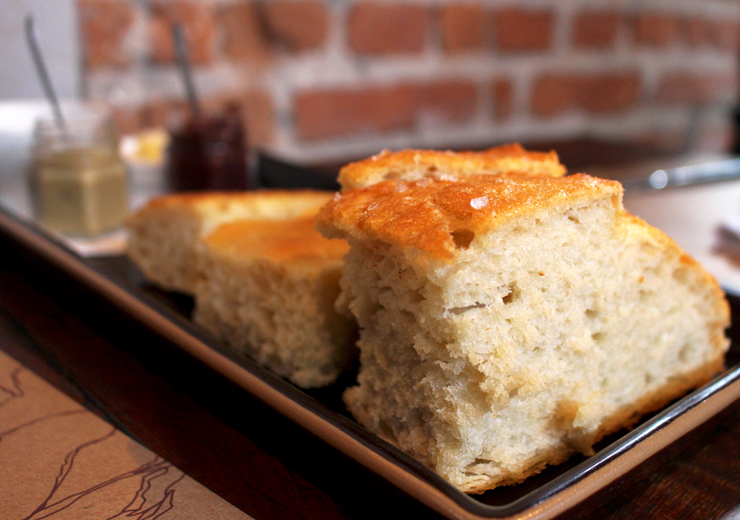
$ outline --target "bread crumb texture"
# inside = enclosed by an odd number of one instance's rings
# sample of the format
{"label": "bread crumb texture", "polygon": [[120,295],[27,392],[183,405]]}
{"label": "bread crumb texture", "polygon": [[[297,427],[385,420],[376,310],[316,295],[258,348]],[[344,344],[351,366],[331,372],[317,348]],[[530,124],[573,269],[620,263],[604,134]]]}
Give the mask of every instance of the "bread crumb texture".
{"label": "bread crumb texture", "polygon": [[199,193],[170,195],[154,200],[129,220],[129,254],[149,280],[167,289],[175,290],[195,296],[194,320],[231,346],[237,353],[248,356],[301,387],[318,387],[332,383],[356,358],[356,325],[353,318],[338,314],[334,306],[338,295],[343,256],[349,247],[345,241],[324,239],[314,228],[313,219],[319,208],[333,197],[325,192],[305,191],[267,191],[243,193]]}
{"label": "bread crumb texture", "polygon": [[322,209],[316,223],[327,236],[347,238],[351,247],[345,261],[342,298],[359,322],[361,363],[358,384],[345,392],[345,403],[359,422],[429,466],[464,492],[477,493],[502,485],[514,484],[578,452],[590,455],[594,443],[607,434],[633,424],[643,415],[709,380],[722,366],[728,342],[723,332],[729,322],[729,308],[715,280],[666,236],[623,210],[620,184],[582,175],[548,178],[511,175],[505,177],[471,176],[454,180],[383,181],[363,189],[346,190]]}
{"label": "bread crumb texture", "polygon": [[354,320],[337,312],[334,305],[339,293],[339,281],[342,270],[342,258],[349,248],[343,240],[327,240],[314,229],[312,216],[297,219],[274,221],[238,221],[222,225],[205,239],[199,259],[201,277],[196,284],[196,304],[194,319],[236,348],[302,388],[321,387],[334,382],[356,356]]}

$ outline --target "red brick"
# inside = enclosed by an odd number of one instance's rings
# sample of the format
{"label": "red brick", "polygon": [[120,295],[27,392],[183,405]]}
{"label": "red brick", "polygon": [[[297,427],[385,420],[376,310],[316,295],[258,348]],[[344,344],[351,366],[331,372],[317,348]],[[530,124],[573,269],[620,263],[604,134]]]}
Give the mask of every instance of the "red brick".
{"label": "red brick", "polygon": [[463,122],[474,118],[478,107],[477,87],[473,82],[461,80],[443,81],[422,84],[403,84],[387,87],[372,87],[358,90],[338,89],[303,92],[295,98],[295,116],[297,132],[300,137],[307,140],[329,138],[355,133],[382,132],[412,128],[416,123]]}
{"label": "red brick", "polygon": [[182,25],[188,46],[191,62],[196,65],[207,64],[212,61],[214,54],[215,30],[215,15],[211,5],[187,0],[180,0],[171,2],[160,1],[152,5],[150,27],[151,45],[151,59],[157,63],[170,63],[175,61],[175,53],[172,32],[173,24],[178,23]]}
{"label": "red brick", "polygon": [[663,104],[674,105],[684,105],[705,104],[722,101],[732,102],[737,91],[737,79],[734,74],[720,73],[705,73],[693,72],[677,72],[667,73],[660,79],[656,94],[656,101]]}
{"label": "red brick", "polygon": [[250,91],[241,96],[241,103],[244,116],[246,120],[246,126],[248,134],[248,138],[252,147],[263,147],[272,143],[274,139],[275,131],[275,111],[270,94],[264,91]]}
{"label": "red brick", "polygon": [[531,103],[531,107],[534,114],[540,116],[553,116],[569,110],[580,109],[593,113],[611,113],[625,110],[635,105],[640,97],[641,82],[639,74],[631,72],[592,75],[568,74],[546,74],[537,79],[534,86]]}
{"label": "red brick", "polygon": [[271,41],[276,44],[283,46],[293,51],[301,51],[321,47],[325,42],[328,33],[329,19],[325,3],[321,1],[307,0],[303,1],[282,1],[265,3],[262,6],[266,31]]}
{"label": "red brick", "polygon": [[419,93],[417,97],[417,116],[427,117],[434,121],[452,121],[459,122],[472,119],[476,113],[478,105],[477,89],[475,83],[468,81],[440,81],[419,87]]}
{"label": "red brick", "polygon": [[360,54],[381,55],[400,53],[405,54],[418,54],[424,50],[430,25],[430,13],[427,7],[420,5],[394,4],[378,4],[367,2],[355,5],[350,12],[347,31],[350,50]]}
{"label": "red brick", "polygon": [[712,41],[713,23],[702,17],[696,16],[686,17],[684,22],[686,30],[686,34],[687,42],[692,46],[697,47],[710,45]]}
{"label": "red brick", "polygon": [[609,113],[625,110],[635,105],[640,98],[641,84],[641,79],[639,74],[635,72],[604,74],[584,79],[582,91],[580,95],[580,105],[589,112],[596,113]]}
{"label": "red brick", "polygon": [[578,78],[571,75],[549,74],[540,77],[535,82],[533,86],[531,102],[531,109],[534,114],[540,116],[549,116],[558,114],[578,105]]}
{"label": "red brick", "polygon": [[572,41],[574,46],[582,48],[602,49],[613,47],[615,43],[620,18],[616,12],[611,11],[595,12],[597,11],[580,13],[575,19],[573,23]]}
{"label": "red brick", "polygon": [[484,43],[484,34],[486,22],[486,12],[480,4],[462,3],[452,3],[442,8],[440,18],[442,45],[444,50],[450,53],[457,53],[474,50],[481,49]]}
{"label": "red brick", "polygon": [[740,43],[740,22],[733,20],[709,20],[705,18],[695,16],[686,18],[685,23],[687,40],[689,44],[695,47],[709,47],[727,51],[736,52]]}
{"label": "red brick", "polygon": [[122,47],[123,41],[133,22],[135,15],[132,5],[125,1],[113,0],[78,0],[80,26],[85,63],[88,69],[95,69],[108,66],[119,67],[129,64],[131,60]]}
{"label": "red brick", "polygon": [[269,51],[259,20],[257,11],[253,3],[236,3],[224,5],[218,12],[216,17],[223,36],[223,52],[226,57],[233,60],[241,60],[246,58],[259,59],[266,59]]}
{"label": "red brick", "polygon": [[737,52],[740,45],[740,21],[734,20],[717,21],[712,24],[711,35],[711,42],[714,47],[723,50],[733,52]]}
{"label": "red brick", "polygon": [[510,80],[506,79],[499,79],[494,82],[492,91],[493,101],[493,113],[496,120],[501,121],[509,119],[513,113],[513,86]]}
{"label": "red brick", "polygon": [[677,44],[682,41],[683,33],[683,24],[681,19],[676,16],[666,14],[648,13],[638,14],[634,22],[634,37],[636,43],[643,46],[656,47],[665,47]]}
{"label": "red brick", "polygon": [[497,11],[494,15],[494,35],[496,47],[504,51],[539,51],[551,49],[553,37],[554,14],[550,11],[537,11],[514,8],[505,8]]}
{"label": "red brick", "polygon": [[304,92],[297,95],[295,102],[295,122],[297,135],[302,139],[311,140],[342,136],[352,133],[377,132],[411,128],[415,121],[418,90],[412,86],[401,85],[390,87],[379,87],[356,90],[336,89]]}

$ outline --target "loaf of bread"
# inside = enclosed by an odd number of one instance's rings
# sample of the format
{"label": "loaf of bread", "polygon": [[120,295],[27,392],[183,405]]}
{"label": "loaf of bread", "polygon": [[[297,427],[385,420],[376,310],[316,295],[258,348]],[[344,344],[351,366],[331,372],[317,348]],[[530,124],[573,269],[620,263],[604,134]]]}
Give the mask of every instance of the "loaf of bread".
{"label": "loaf of bread", "polygon": [[321,387],[334,382],[356,356],[356,325],[353,319],[337,313],[335,307],[342,268],[342,258],[349,248],[345,240],[327,240],[315,230],[312,216],[273,221],[257,220],[241,220],[223,224],[205,238],[199,258],[200,280],[196,283],[194,319],[238,350],[249,355],[278,374],[305,388]]}
{"label": "loaf of bread", "polygon": [[353,319],[337,314],[334,305],[338,293],[343,257],[349,247],[345,241],[325,239],[315,230],[312,220],[319,208],[333,198],[331,193],[312,191],[260,191],[262,192],[173,194],[154,200],[129,219],[129,255],[151,281],[167,289],[180,291],[195,296],[194,320],[228,343],[239,353],[246,354],[301,387],[318,387],[332,383],[356,355],[355,345],[356,325]]}
{"label": "loaf of bread", "polygon": [[129,235],[127,254],[143,272],[147,279],[165,289],[190,294],[194,294],[197,277],[196,247],[203,238],[223,223],[239,220],[250,219],[278,220],[313,215],[331,196],[324,192],[307,190],[303,191],[276,191],[184,193],[168,195],[154,199],[127,220]]}
{"label": "loaf of bread", "polygon": [[566,170],[559,160],[557,154],[553,151],[547,153],[527,151],[518,143],[491,148],[482,152],[464,152],[421,150],[404,150],[396,152],[384,151],[379,154],[362,161],[351,163],[341,169],[338,180],[343,190],[368,186],[382,181],[399,179],[410,180],[419,180],[423,178],[438,179],[449,179],[481,174],[494,175],[523,174],[527,175],[559,177],[565,175]]}
{"label": "loaf of bread", "polygon": [[[345,391],[345,403],[358,422],[420,460],[464,492],[475,493],[518,482],[578,452],[591,454],[593,445],[605,435],[634,424],[643,414],[657,409],[708,380],[722,369],[728,342],[723,332],[729,321],[728,303],[715,280],[667,236],[623,210],[621,184],[579,174],[565,177],[511,175],[466,177],[385,181],[359,189],[345,190],[322,209],[315,223],[327,237],[346,239],[351,246],[344,265],[343,297],[360,324],[360,370],[357,385]],[[435,154],[417,160],[434,168]],[[385,177],[373,171],[368,177]]]}

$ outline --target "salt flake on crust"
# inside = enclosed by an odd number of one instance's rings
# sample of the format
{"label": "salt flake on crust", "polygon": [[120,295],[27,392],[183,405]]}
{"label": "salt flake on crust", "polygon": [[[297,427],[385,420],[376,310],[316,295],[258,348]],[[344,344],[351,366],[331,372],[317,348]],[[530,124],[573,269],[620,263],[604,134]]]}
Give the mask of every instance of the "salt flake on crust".
{"label": "salt flake on crust", "polygon": [[471,199],[470,204],[470,206],[474,208],[475,209],[481,209],[489,205],[489,199],[487,195],[483,195],[483,196]]}

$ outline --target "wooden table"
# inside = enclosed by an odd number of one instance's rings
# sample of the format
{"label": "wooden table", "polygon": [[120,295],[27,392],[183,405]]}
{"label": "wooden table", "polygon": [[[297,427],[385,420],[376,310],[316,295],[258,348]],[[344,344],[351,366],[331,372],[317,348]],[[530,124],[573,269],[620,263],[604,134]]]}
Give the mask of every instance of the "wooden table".
{"label": "wooden table", "polygon": [[[435,514],[332,448],[308,434],[236,386],[144,328],[126,316],[77,291],[77,287],[40,266],[0,239],[0,349],[59,389],[248,515],[257,518],[305,519],[379,518],[392,506],[409,518],[436,518]],[[52,482],[25,482],[14,482],[21,487],[36,485],[51,487]],[[0,495],[13,496],[14,489],[0,489]]]}
{"label": "wooden table", "polygon": [[[0,349],[18,362],[193,479],[213,492],[198,496],[221,514],[202,516],[212,518],[264,518],[371,519],[387,517],[390,511],[403,518],[438,518],[437,514],[405,495],[380,478],[296,426],[220,376],[122,314],[81,293],[52,270],[45,269],[0,239]],[[635,518],[692,518],[715,519],[740,517],[740,407],[735,406],[687,441],[649,461],[565,517],[618,519]],[[1,489],[0,494],[13,497],[13,489]],[[15,482],[22,487],[33,483]]]}

